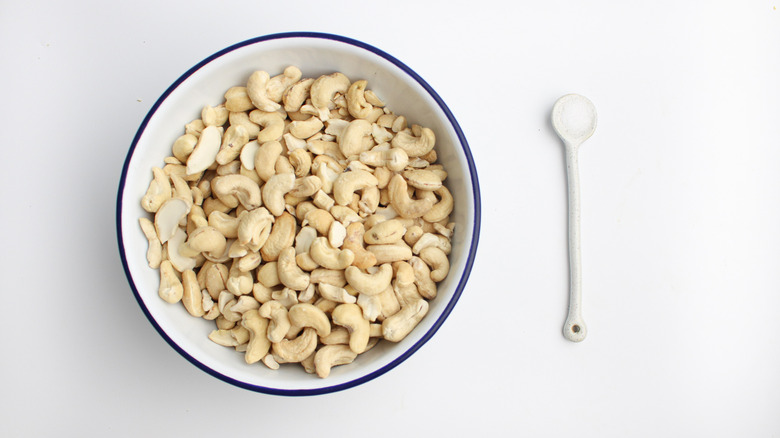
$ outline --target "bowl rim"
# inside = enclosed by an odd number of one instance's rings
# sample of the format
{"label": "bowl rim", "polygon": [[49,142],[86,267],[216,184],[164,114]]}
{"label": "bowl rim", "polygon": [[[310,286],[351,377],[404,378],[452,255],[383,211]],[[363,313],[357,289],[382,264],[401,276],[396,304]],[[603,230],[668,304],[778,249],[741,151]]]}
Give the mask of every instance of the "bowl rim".
{"label": "bowl rim", "polygon": [[[116,209],[116,226],[119,252],[124,271],[134,296],[146,317],[155,329],[172,348],[196,367],[218,379],[238,387],[253,391],[272,395],[293,396],[310,396],[338,392],[370,381],[386,373],[407,359],[433,337],[451,312],[461,295],[469,278],[477,251],[481,221],[481,199],[477,171],[469,145],[458,123],[448,107],[430,85],[408,66],[389,54],[371,45],[351,38],[329,33],[313,32],[286,32],[265,35],[252,38],[231,45],[214,53],[187,70],[166,89],[146,114],[133,139],[124,162],[119,182]],[[127,261],[121,223],[124,190],[128,169],[136,147],[149,122],[156,113],[159,107],[176,88],[202,67],[226,54],[247,46],[267,41],[290,38],[308,38],[329,40],[354,46],[369,51],[393,64],[416,81],[425,90],[441,109],[455,132],[466,159],[469,175],[471,179],[474,203],[474,225],[463,273],[452,296],[440,315],[427,332],[413,345],[386,365],[372,372],[349,381],[333,385],[307,389],[287,389],[256,385],[241,381],[216,371],[197,360],[170,338],[157,322],[146,306],[137,289]]]}

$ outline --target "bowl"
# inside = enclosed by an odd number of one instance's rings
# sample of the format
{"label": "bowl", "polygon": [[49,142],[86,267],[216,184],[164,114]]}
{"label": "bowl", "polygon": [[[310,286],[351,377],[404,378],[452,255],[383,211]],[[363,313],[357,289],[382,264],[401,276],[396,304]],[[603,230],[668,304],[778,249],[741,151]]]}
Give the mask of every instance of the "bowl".
{"label": "bowl", "polygon": [[[400,364],[431,339],[451,312],[464,290],[476,255],[480,226],[480,194],[476,169],[467,141],[456,120],[440,96],[412,69],[383,51],[362,42],[332,34],[296,32],[263,36],[238,43],[209,56],[179,77],[154,104],[142,122],[132,142],[123,167],[118,191],[116,218],[119,251],[127,279],[141,309],[151,323],[168,344],[190,362],[212,376],[239,387],[263,393],[289,396],[322,394],[347,389],[381,376]],[[431,128],[435,131],[438,160],[449,173],[445,183],[455,199],[451,219],[456,225],[452,238],[449,276],[438,285],[438,294],[430,303],[428,314],[406,338],[397,343],[385,341],[358,357],[353,363],[333,368],[329,377],[324,379],[305,373],[302,367],[286,365],[277,370],[271,370],[261,363],[246,365],[242,354],[212,342],[206,337],[215,327],[214,322],[190,316],[181,304],[168,304],[158,296],[159,272],[149,267],[146,260],[147,242],[139,226],[138,217],[149,216],[141,207],[140,200],[148,188],[152,166],[162,166],[164,158],[169,156],[174,140],[182,134],[184,125],[199,117],[203,105],[220,105],[227,88],[245,84],[252,71],[263,70],[276,75],[289,65],[298,66],[307,78],[340,71],[352,80],[366,79],[369,87],[397,114],[405,115],[410,122]]]}

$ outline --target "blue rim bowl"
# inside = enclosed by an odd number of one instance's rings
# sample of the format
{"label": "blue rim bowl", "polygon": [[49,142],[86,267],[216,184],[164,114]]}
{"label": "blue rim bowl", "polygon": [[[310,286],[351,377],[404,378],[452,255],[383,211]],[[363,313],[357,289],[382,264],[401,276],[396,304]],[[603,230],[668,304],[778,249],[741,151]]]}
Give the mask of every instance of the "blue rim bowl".
{"label": "blue rim bowl", "polygon": [[[481,202],[477,172],[466,138],[451,111],[433,88],[408,66],[380,49],[356,40],[337,35],[307,32],[294,32],[262,36],[234,44],[206,58],[179,77],[157,100],[143,120],[131,144],[124,163],[118,189],[116,216],[118,246],[125,274],[140,308],[163,339],[184,358],[205,372],[232,385],[261,393],[289,396],[325,394],[353,387],[381,376],[400,364],[431,339],[451,312],[464,290],[476,256],[480,227]],[[451,267],[449,276],[440,284],[438,296],[430,302],[429,313],[410,335],[399,343],[381,342],[350,364],[334,368],[328,378],[320,379],[304,372],[302,368],[287,365],[272,371],[261,364],[251,366],[244,363],[242,355],[208,340],[206,335],[215,328],[213,322],[191,317],[181,305],[169,305],[158,297],[159,273],[146,264],[147,243],[138,224],[139,217],[149,215],[140,208],[140,200],[148,187],[152,166],[161,166],[175,139],[182,134],[184,125],[199,117],[204,105],[216,105],[222,102],[224,93],[230,87],[243,84],[251,72],[260,69],[276,74],[289,65],[298,66],[308,78],[340,70],[353,80],[366,78],[369,87],[397,114],[405,115],[409,121],[432,128],[436,132],[439,161],[449,173],[446,184],[455,197],[455,207],[450,219],[457,224],[452,239]]]}

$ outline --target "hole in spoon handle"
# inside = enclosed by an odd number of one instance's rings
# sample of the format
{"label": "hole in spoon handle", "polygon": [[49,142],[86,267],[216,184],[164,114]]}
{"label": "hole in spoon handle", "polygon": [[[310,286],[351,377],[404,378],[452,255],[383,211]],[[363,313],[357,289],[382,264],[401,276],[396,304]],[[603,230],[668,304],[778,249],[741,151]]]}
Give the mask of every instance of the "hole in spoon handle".
{"label": "hole in spoon handle", "polygon": [[568,318],[565,324],[563,330],[564,337],[570,341],[575,342],[580,342],[586,338],[587,334],[587,327],[580,316],[573,318]]}

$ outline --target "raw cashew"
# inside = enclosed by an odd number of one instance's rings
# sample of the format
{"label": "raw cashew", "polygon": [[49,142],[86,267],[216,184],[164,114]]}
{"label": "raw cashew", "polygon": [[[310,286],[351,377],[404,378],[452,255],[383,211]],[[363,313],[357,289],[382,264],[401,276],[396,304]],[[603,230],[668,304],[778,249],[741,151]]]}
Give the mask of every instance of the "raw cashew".
{"label": "raw cashew", "polygon": [[251,110],[255,108],[251,100],[247,94],[247,89],[243,85],[229,88],[224,95],[225,101],[225,107],[231,112],[242,112]]}
{"label": "raw cashew", "polygon": [[300,291],[305,290],[308,286],[310,282],[309,276],[297,266],[295,258],[295,249],[291,246],[282,250],[279,255],[277,262],[278,273],[279,279],[283,285],[293,290]]}
{"label": "raw cashew", "polygon": [[419,157],[424,155],[431,151],[435,144],[435,134],[430,128],[422,128],[421,134],[419,136],[415,136],[412,132],[405,130],[398,132],[392,140],[391,145],[405,150],[409,157]]}
{"label": "raw cashew", "polygon": [[421,250],[419,256],[422,260],[432,268],[430,276],[434,282],[441,282],[447,275],[450,267],[448,257],[440,248],[431,246],[432,247],[426,247]]}
{"label": "raw cashew", "polygon": [[350,266],[345,269],[345,275],[347,282],[359,292],[369,295],[375,295],[380,293],[389,286],[392,279],[393,273],[392,266],[386,263],[381,265],[376,273],[372,274],[365,272],[354,266]]}
{"label": "raw cashew", "polygon": [[186,163],[186,175],[194,175],[207,169],[216,162],[216,157],[220,148],[222,135],[220,129],[215,126],[209,126],[204,128],[199,137],[197,145],[189,156]]}
{"label": "raw cashew", "polygon": [[[309,175],[312,163],[312,158],[310,153],[304,149],[295,149],[289,153],[289,161],[295,170],[294,172],[296,177],[301,178]],[[322,184],[320,180],[320,187]]]}
{"label": "raw cashew", "polygon": [[405,170],[402,174],[407,181],[408,185],[418,189],[427,190],[436,190],[442,187],[442,181],[439,175],[433,171],[422,169]]}
{"label": "raw cashew", "polygon": [[283,73],[272,77],[269,79],[266,85],[266,93],[268,98],[277,103],[282,101],[284,92],[289,87],[301,79],[302,73],[298,67],[294,66],[289,66],[284,69]]}
{"label": "raw cashew", "polygon": [[281,115],[276,112],[266,112],[259,110],[252,110],[249,115],[249,119],[263,128],[259,132],[256,139],[259,143],[278,140],[283,134],[285,124]]}
{"label": "raw cashew", "polygon": [[321,76],[314,81],[311,86],[310,93],[312,105],[319,109],[332,109],[336,106],[332,101],[336,93],[346,93],[351,83],[348,77],[341,73],[336,72],[328,75]]}
{"label": "raw cashew", "polygon": [[275,165],[278,158],[283,153],[283,148],[280,142],[273,140],[261,144],[261,145],[255,155],[255,170],[259,177],[264,181],[268,181],[275,173]]}
{"label": "raw cashew", "polygon": [[288,112],[293,112],[298,111],[309,96],[309,92],[314,79],[312,78],[306,78],[298,81],[286,89],[283,94],[284,109]]}
{"label": "raw cashew", "polygon": [[289,191],[289,195],[301,198],[306,198],[311,197],[320,190],[322,186],[322,182],[320,178],[313,175],[309,175],[294,180],[293,188]]}
{"label": "raw cashew", "polygon": [[183,293],[183,286],[177,275],[175,270],[169,260],[162,261],[159,269],[160,271],[160,284],[158,291],[159,296],[168,303],[175,303],[181,300]]}
{"label": "raw cashew", "polygon": [[310,273],[311,283],[325,283],[339,287],[344,287],[347,283],[344,270],[334,270],[323,268],[317,268]]}
{"label": "raw cashew", "polygon": [[257,183],[251,180],[249,177],[238,174],[219,176],[213,179],[211,185],[214,194],[221,199],[231,196],[235,196],[242,205],[248,210],[256,209],[262,205],[262,201],[261,190]]}
{"label": "raw cashew", "polygon": [[200,253],[182,254],[182,250],[186,239],[187,239],[187,234],[182,228],[177,228],[174,236],[166,242],[167,258],[178,272],[184,272],[185,270],[192,269],[196,266],[197,262],[195,258]]}
{"label": "raw cashew", "polygon": [[302,139],[306,139],[321,131],[324,125],[320,119],[312,115],[311,117],[303,121],[294,121],[290,123],[289,132],[295,137]]}
{"label": "raw cashew", "polygon": [[371,123],[363,119],[355,119],[348,124],[338,138],[339,147],[343,155],[347,157],[356,156],[371,149],[373,145],[372,128]]}
{"label": "raw cashew", "polygon": [[279,216],[285,211],[285,206],[284,195],[294,188],[295,180],[295,175],[292,173],[275,174],[262,186],[262,196],[265,206],[272,215]]}
{"label": "raw cashew", "polygon": [[255,71],[250,76],[246,85],[246,93],[254,107],[266,112],[273,112],[282,107],[268,97],[266,87],[271,76],[266,71]]}
{"label": "raw cashew", "polygon": [[390,203],[394,210],[401,216],[405,218],[416,218],[421,217],[430,211],[433,205],[433,201],[427,198],[412,200],[409,196],[407,189],[407,183],[402,175],[397,174],[390,179],[388,187]]}
{"label": "raw cashew", "polygon": [[368,165],[377,167],[386,166],[390,171],[397,172],[403,170],[409,162],[409,158],[407,154],[403,149],[397,148],[392,148],[385,150],[372,150],[360,153],[359,158],[360,161]]}
{"label": "raw cashew", "polygon": [[348,293],[344,288],[334,285],[322,282],[318,283],[318,290],[320,295],[324,298],[331,301],[338,303],[356,303],[356,298]]}
{"label": "raw cashew", "polygon": [[354,254],[353,265],[360,269],[366,269],[376,264],[376,256],[372,253],[366,250],[363,245],[364,239],[364,225],[359,222],[353,222],[346,227],[346,236],[342,248],[351,250]]}
{"label": "raw cashew", "polygon": [[138,219],[142,230],[148,242],[147,259],[149,267],[156,269],[159,267],[162,260],[162,247],[153,223],[148,218],[142,217]]}
{"label": "raw cashew", "polygon": [[220,149],[216,156],[216,162],[221,165],[229,163],[239,157],[242,149],[249,141],[249,131],[242,125],[230,125],[223,135]]}
{"label": "raw cashew", "polygon": [[208,217],[208,225],[213,227],[219,231],[224,236],[228,239],[234,239],[238,237],[238,230],[239,220],[237,217],[218,211],[213,211]]}
{"label": "raw cashew", "polygon": [[286,363],[295,363],[300,362],[315,352],[318,340],[315,329],[306,326],[301,335],[292,340],[285,339],[280,342],[272,344],[272,350],[274,354],[278,356]]}
{"label": "raw cashew", "polygon": [[431,247],[435,247],[441,249],[447,256],[451,251],[451,243],[449,239],[439,234],[429,233],[424,233],[414,242],[412,249],[414,254],[419,254],[424,248]]}
{"label": "raw cashew", "polygon": [[198,141],[198,137],[192,134],[183,134],[175,141],[172,147],[172,154],[182,163],[186,163],[187,159],[194,149]]}
{"label": "raw cashew", "polygon": [[190,210],[190,206],[183,200],[179,198],[170,198],[162,204],[155,214],[154,223],[160,243],[164,244],[175,234],[181,222],[185,219]]}
{"label": "raw cashew", "polygon": [[350,114],[357,119],[363,119],[367,117],[373,107],[371,104],[366,101],[365,95],[365,91],[367,84],[367,80],[358,80],[351,84],[346,93],[347,107]]}
{"label": "raw cashew", "polygon": [[340,250],[331,246],[326,237],[317,237],[311,245],[309,252],[313,260],[322,267],[335,270],[341,270],[351,265],[355,256],[351,250],[347,249]]}
{"label": "raw cashew", "polygon": [[425,221],[433,223],[441,221],[448,217],[452,211],[454,206],[454,201],[452,196],[447,187],[442,185],[442,186],[434,191],[440,198],[439,202],[435,203],[429,211],[422,216]]}
{"label": "raw cashew", "polygon": [[330,335],[331,329],[331,325],[328,316],[320,309],[312,304],[304,303],[300,303],[292,306],[288,313],[289,320],[293,326],[300,327],[311,327],[315,329],[318,336],[322,337]]}
{"label": "raw cashew", "polygon": [[412,249],[401,240],[393,244],[386,244],[368,245],[366,249],[374,254],[379,264],[408,260],[413,256]]}
{"label": "raw cashew", "polygon": [[327,345],[319,349],[314,356],[314,368],[317,374],[321,378],[327,378],[333,366],[348,364],[353,362],[358,355],[347,345],[335,344],[337,345]]}
{"label": "raw cashew", "polygon": [[197,279],[197,275],[191,268],[182,272],[182,284],[183,288],[182,303],[187,311],[194,317],[202,317],[205,313],[203,306],[203,295]]}
{"label": "raw cashew", "polygon": [[365,242],[369,244],[392,244],[401,241],[406,231],[406,229],[399,220],[392,219],[379,223],[368,230],[364,236]]}
{"label": "raw cashew", "polygon": [[333,193],[336,203],[340,205],[348,205],[352,200],[352,196],[354,192],[370,186],[376,186],[379,182],[371,173],[364,170],[353,170],[353,171],[342,173],[334,183],[333,188]]}
{"label": "raw cashew", "polygon": [[245,355],[245,360],[247,364],[252,364],[257,362],[263,358],[270,350],[271,344],[267,337],[268,327],[269,323],[267,319],[260,316],[259,311],[256,309],[243,312],[241,324],[249,333],[249,339]]}
{"label": "raw cashew", "polygon": [[270,233],[274,219],[274,217],[270,214],[266,208],[262,207],[250,211],[246,211],[238,215],[237,239],[240,244],[244,245],[253,251],[259,251],[266,241]]}
{"label": "raw cashew", "polygon": [[152,167],[153,179],[150,183],[146,193],[142,199],[141,204],[144,209],[149,213],[153,213],[157,212],[161,205],[166,201],[171,198],[171,184],[169,178],[161,168],[157,167]]}
{"label": "raw cashew", "polygon": [[267,262],[276,260],[282,249],[292,246],[294,242],[296,229],[296,219],[291,215],[285,211],[276,219],[268,238],[260,251],[263,260]]}
{"label": "raw cashew", "polygon": [[432,299],[436,297],[437,293],[437,288],[436,283],[432,280],[430,268],[423,260],[418,257],[412,257],[409,261],[409,263],[413,268],[416,286],[421,296],[427,299]]}
{"label": "raw cashew", "polygon": [[346,327],[350,334],[349,346],[352,351],[358,354],[364,352],[367,346],[370,335],[370,322],[364,318],[362,310],[357,304],[345,303],[337,306],[333,311],[331,316],[334,324]]}
{"label": "raw cashew", "polygon": [[429,305],[426,300],[421,299],[404,307],[394,315],[384,320],[382,324],[383,338],[392,342],[399,342],[405,338],[411,331],[422,319],[428,313]]}
{"label": "raw cashew", "polygon": [[260,316],[269,320],[267,335],[268,340],[273,343],[277,343],[282,341],[289,330],[291,326],[287,308],[279,302],[275,300],[271,300],[261,305],[258,311]]}
{"label": "raw cashew", "polygon": [[220,255],[225,251],[227,243],[226,239],[216,228],[209,226],[205,226],[194,230],[188,237],[186,242],[179,248],[179,253],[186,257],[193,257],[203,252],[210,253],[214,255]]}

